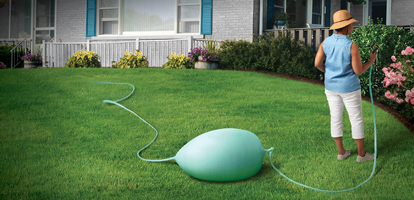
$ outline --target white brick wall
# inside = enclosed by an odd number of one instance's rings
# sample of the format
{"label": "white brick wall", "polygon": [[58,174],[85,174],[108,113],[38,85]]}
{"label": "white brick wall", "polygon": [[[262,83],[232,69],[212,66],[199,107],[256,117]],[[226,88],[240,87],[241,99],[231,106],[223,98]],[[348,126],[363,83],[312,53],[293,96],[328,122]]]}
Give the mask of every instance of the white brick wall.
{"label": "white brick wall", "polygon": [[213,0],[213,17],[212,36],[208,37],[218,40],[235,39],[245,39],[251,42],[253,33],[258,32],[258,27],[254,31],[254,4],[256,0]]}
{"label": "white brick wall", "polygon": [[57,9],[56,37],[57,41],[70,42],[82,42],[86,41],[86,0],[74,0],[70,1],[62,0],[57,0]]}
{"label": "white brick wall", "polygon": [[414,11],[413,13],[414,5],[414,1],[412,0],[393,0],[391,4],[391,10],[392,14],[391,19],[391,24],[394,25],[413,25],[414,23]]}
{"label": "white brick wall", "polygon": [[358,20],[358,22],[353,24],[355,26],[362,26],[364,22],[363,13],[363,9],[364,9],[363,5],[356,5],[350,4],[350,13],[354,19]]}

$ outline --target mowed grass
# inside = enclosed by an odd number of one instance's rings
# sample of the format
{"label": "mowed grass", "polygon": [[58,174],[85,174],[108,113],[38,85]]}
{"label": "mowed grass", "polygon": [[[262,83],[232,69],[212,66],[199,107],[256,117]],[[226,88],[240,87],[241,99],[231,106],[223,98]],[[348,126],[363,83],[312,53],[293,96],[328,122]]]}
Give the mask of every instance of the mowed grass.
{"label": "mowed grass", "polygon": [[[221,128],[237,128],[251,131],[259,137],[265,149],[275,148],[272,159],[276,167],[293,180],[314,187],[327,190],[341,190],[353,187],[366,180],[371,173],[374,162],[356,163],[357,148],[351,134],[346,112],[344,116],[344,146],[352,151],[350,158],[340,162],[336,160],[337,151],[333,140],[330,136],[329,110],[323,87],[305,83],[252,72],[213,70],[117,69],[57,69],[43,68],[34,70],[14,69],[0,70],[0,199],[409,199],[414,196],[413,165],[413,153],[414,135],[392,116],[380,109],[376,109],[378,136],[378,156],[375,176],[368,182],[356,190],[338,194],[327,194],[304,188],[287,181],[270,166],[268,154],[264,157],[264,164],[259,172],[251,178],[234,182],[207,182],[193,178],[184,172],[175,162],[153,163],[141,161],[135,153],[150,142],[156,133],[152,129],[133,115],[117,106],[103,103],[104,99],[115,100],[122,98],[130,93],[132,87],[125,85],[111,85],[90,83],[86,80],[130,83],[136,86],[136,91],[131,97],[120,103],[138,114],[158,129],[160,134],[156,142],[141,154],[146,159],[160,159],[173,157],[183,145],[202,133]],[[366,151],[374,153],[374,127],[370,102],[363,102],[363,111],[366,136]]]}

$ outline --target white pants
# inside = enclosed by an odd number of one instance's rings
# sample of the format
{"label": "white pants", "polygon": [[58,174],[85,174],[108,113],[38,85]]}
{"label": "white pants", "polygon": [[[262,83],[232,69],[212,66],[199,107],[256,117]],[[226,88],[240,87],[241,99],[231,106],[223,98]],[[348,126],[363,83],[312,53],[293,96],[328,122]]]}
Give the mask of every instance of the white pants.
{"label": "white pants", "polygon": [[344,104],[347,110],[351,124],[352,128],[352,135],[353,139],[364,139],[364,127],[362,113],[361,90],[356,91],[348,93],[341,93],[325,90],[325,91],[330,109],[331,121],[331,135],[333,138],[342,137],[343,133],[343,123],[342,119],[343,113]]}

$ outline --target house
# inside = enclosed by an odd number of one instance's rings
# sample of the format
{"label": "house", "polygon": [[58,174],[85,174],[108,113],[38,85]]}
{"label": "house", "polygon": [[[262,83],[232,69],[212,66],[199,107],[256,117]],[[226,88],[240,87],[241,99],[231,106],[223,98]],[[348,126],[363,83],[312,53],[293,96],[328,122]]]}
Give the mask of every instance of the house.
{"label": "house", "polygon": [[2,0],[6,3],[0,3],[0,41],[6,41],[28,39],[32,41],[31,48],[33,52],[43,41],[59,43],[70,42],[105,41],[141,40],[150,39],[208,38],[216,40],[237,39],[252,40],[252,35],[258,35],[269,29],[273,29],[272,18],[276,13],[285,12],[289,15],[289,28],[302,28],[329,27],[332,23],[333,13],[341,9],[347,9],[362,25],[368,24],[368,18],[383,18],[382,24],[391,25],[414,25],[414,0],[366,0],[367,4],[355,5],[345,0],[194,0],[76,0],[69,1],[61,0]]}

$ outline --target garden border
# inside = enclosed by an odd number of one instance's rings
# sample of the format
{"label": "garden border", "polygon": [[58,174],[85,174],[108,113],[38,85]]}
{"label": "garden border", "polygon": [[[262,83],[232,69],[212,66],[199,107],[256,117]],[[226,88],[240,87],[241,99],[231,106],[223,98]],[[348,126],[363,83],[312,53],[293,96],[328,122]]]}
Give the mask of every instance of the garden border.
{"label": "garden border", "polygon": [[[317,85],[324,86],[324,82],[312,79],[301,77],[294,75],[281,74],[273,72],[257,70],[241,69],[223,69],[226,70],[245,71],[266,74],[275,76],[294,80],[306,82]],[[403,116],[394,109],[383,104],[376,100],[374,100],[374,105],[382,109],[392,115],[406,127],[414,134],[414,125],[412,124]],[[362,99],[366,101],[371,102],[370,98],[362,95]]]}

